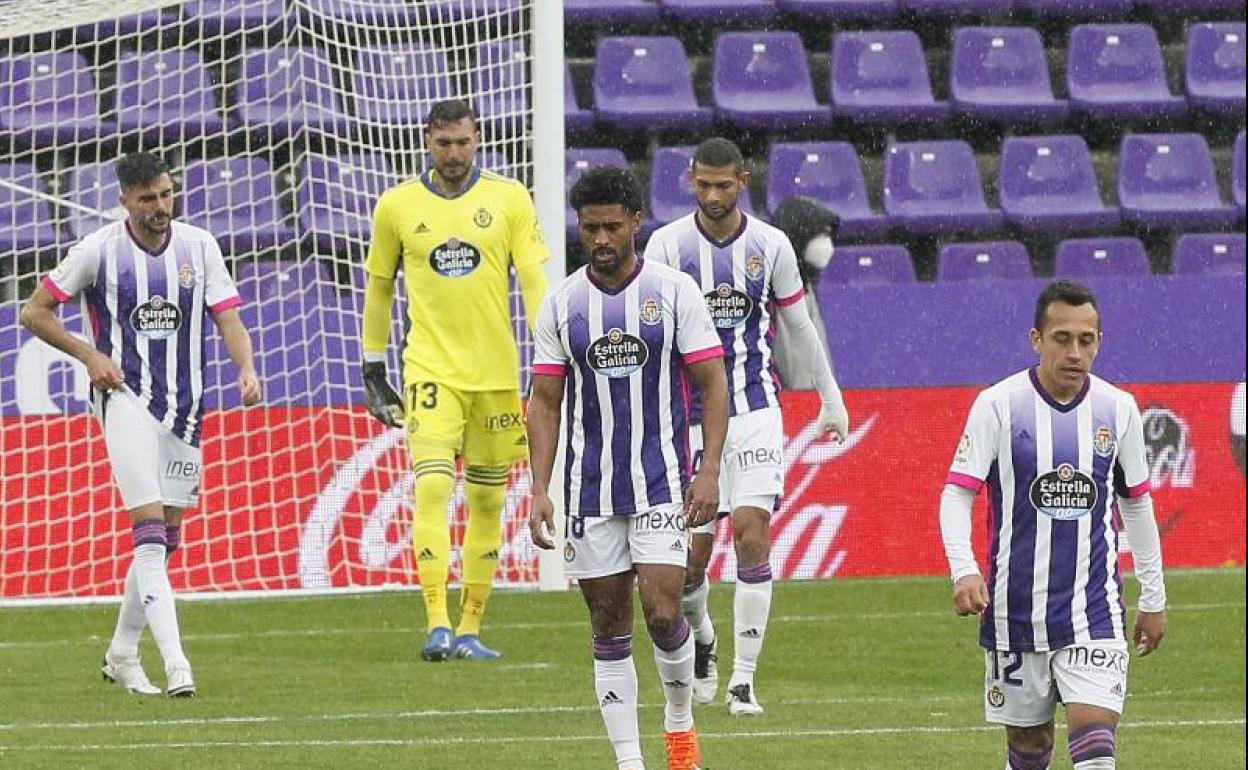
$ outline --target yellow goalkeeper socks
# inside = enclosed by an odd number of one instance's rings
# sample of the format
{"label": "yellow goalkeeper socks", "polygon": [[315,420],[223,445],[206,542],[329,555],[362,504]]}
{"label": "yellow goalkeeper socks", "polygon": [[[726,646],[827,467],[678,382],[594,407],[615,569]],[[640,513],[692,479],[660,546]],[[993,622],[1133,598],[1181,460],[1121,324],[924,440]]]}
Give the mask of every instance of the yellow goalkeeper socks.
{"label": "yellow goalkeeper socks", "polygon": [[416,510],[413,527],[413,546],[426,612],[428,630],[440,627],[451,628],[447,600],[448,568],[451,544],[447,508],[454,489],[455,475],[454,461],[449,456],[414,460]]}
{"label": "yellow goalkeeper socks", "polygon": [[466,492],[468,507],[468,518],[463,547],[463,585],[461,593],[461,617],[456,635],[479,635],[482,618],[490,595],[499,557],[501,542],[501,516],[509,470],[507,466],[473,466],[465,468]]}

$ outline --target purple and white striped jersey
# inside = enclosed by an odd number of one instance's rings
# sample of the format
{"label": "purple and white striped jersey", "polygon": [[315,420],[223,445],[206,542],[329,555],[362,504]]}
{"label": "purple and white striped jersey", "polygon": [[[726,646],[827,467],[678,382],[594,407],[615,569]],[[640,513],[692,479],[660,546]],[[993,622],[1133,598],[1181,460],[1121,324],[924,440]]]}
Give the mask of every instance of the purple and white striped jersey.
{"label": "purple and white striped jersey", "polygon": [[701,227],[695,212],[663,226],[652,235],[645,250],[645,259],[672,266],[690,275],[698,283],[719,334],[724,351],[730,398],[730,414],[735,415],[778,405],[776,380],[772,368],[772,335],[770,303],[773,299],[780,305],[791,305],[804,299],[804,287],[793,247],[786,235],[777,228],[743,213],[741,227],[725,242],[714,242]]}
{"label": "purple and white striped jersey", "polygon": [[1043,652],[1098,639],[1124,639],[1124,608],[1112,495],[1137,498],[1151,491],[1140,412],[1132,396],[1092,375],[1078,396],[1068,404],[1057,403],[1043,388],[1033,368],[1016,374],[981,392],[975,401],[946,482],[974,491],[987,484],[991,524],[987,582],[991,598],[981,624],[980,644],[987,649]]}
{"label": "purple and white striped jersey", "polygon": [[160,251],[151,254],[132,237],[126,220],[105,226],[72,246],[61,263],[43,279],[43,286],[61,303],[80,295],[84,298],[96,348],[113,359],[124,375],[126,387],[139,398],[154,418],[187,443],[198,447],[201,429],[206,310],[216,314],[242,304],[215,238],[205,230],[175,220]]}
{"label": "purple and white striped jersey", "polygon": [[681,500],[690,478],[689,395],[685,364],[722,356],[720,341],[696,284],[687,276],[666,266],[641,259],[633,275],[620,287],[611,290],[595,282],[584,267],[570,276],[543,300],[535,325],[533,375],[565,376],[566,469],[564,482],[569,516],[631,515]]}

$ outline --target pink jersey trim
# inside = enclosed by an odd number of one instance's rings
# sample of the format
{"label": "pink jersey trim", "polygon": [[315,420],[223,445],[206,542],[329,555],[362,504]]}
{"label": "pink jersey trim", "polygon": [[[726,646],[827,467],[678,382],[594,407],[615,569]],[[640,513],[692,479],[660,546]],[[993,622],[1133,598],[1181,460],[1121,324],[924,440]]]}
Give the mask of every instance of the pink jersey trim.
{"label": "pink jersey trim", "polygon": [[803,287],[794,294],[788,297],[781,298],[777,298],[776,301],[780,306],[789,306],[799,302],[805,297],[805,291]]}
{"label": "pink jersey trim", "polygon": [[562,377],[566,375],[566,365],[562,364],[534,364],[532,367],[532,374],[538,375]]}
{"label": "pink jersey trim", "polygon": [[1149,479],[1145,479],[1144,481],[1137,485],[1127,488],[1126,493],[1126,498],[1137,498],[1150,493],[1151,491],[1151,482]]}
{"label": "pink jersey trim", "polygon": [[42,279],[41,283],[58,302],[64,303],[70,299],[70,295],[65,292],[58,286],[54,283],[50,276],[46,276]]}
{"label": "pink jersey trim", "polygon": [[242,301],[240,297],[236,295],[225,299],[215,305],[210,306],[209,310],[213,315],[217,315],[225,311],[236,308],[242,305]]}
{"label": "pink jersey trim", "polygon": [[983,485],[983,481],[970,475],[951,471],[947,474],[946,484],[951,484],[968,490],[976,494]]}
{"label": "pink jersey trim", "polygon": [[715,345],[715,346],[701,350],[690,352],[683,355],[683,363],[690,364],[713,358],[723,358],[723,350],[721,345]]}

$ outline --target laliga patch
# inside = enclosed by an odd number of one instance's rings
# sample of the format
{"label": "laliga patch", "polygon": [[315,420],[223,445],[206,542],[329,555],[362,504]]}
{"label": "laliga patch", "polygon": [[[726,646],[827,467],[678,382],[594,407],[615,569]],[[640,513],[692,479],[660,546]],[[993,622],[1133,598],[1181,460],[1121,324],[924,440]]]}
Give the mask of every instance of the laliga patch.
{"label": "laliga patch", "polygon": [[132,327],[140,334],[149,339],[156,340],[165,339],[175,334],[182,324],[182,313],[177,305],[169,302],[159,295],[153,295],[148,301],[135,307],[130,316]]}
{"label": "laliga patch", "polygon": [[723,329],[742,325],[753,309],[753,300],[746,294],[725,283],[720,283],[713,292],[705,294],[706,305],[716,328]]}
{"label": "laliga patch", "polygon": [[430,252],[429,263],[432,270],[440,275],[450,278],[456,278],[472,273],[481,263],[482,257],[477,248],[471,244],[452,237],[445,243],[436,247]]}
{"label": "laliga patch", "polygon": [[1095,453],[1099,456],[1104,457],[1108,457],[1113,454],[1116,445],[1114,437],[1109,427],[1105,425],[1101,425],[1095,431],[1092,445]]}
{"label": "laliga patch", "polygon": [[1099,498],[1099,492],[1092,478],[1068,463],[1064,463],[1055,469],[1039,476],[1034,480],[1030,488],[1030,501],[1037,511],[1053,518],[1061,520],[1075,519],[1088,514],[1095,506]]}
{"label": "laliga patch", "polygon": [[964,433],[959,442],[955,457],[955,462],[959,465],[964,465],[969,462],[972,446],[972,440],[969,433]]}
{"label": "laliga patch", "polygon": [[597,339],[590,344],[585,354],[588,365],[598,373],[609,378],[617,378],[629,376],[642,368],[648,359],[648,348],[644,341],[617,328],[613,328],[604,336]]}

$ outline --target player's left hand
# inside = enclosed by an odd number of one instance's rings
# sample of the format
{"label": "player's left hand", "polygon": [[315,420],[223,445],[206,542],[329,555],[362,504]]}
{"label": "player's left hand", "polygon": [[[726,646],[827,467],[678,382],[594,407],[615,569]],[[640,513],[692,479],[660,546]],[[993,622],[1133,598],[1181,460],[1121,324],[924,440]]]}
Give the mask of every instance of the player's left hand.
{"label": "player's left hand", "polygon": [[704,466],[695,476],[685,495],[684,510],[687,528],[700,526],[712,520],[718,511],[719,499],[719,481],[717,473]]}
{"label": "player's left hand", "polygon": [[825,437],[833,433],[839,441],[843,441],[849,436],[849,415],[843,403],[823,404],[818,419],[817,426],[819,437]]}
{"label": "player's left hand", "polygon": [[1136,646],[1136,652],[1141,656],[1146,656],[1156,650],[1165,634],[1167,626],[1167,618],[1165,610],[1158,612],[1138,612],[1134,628],[1133,639]]}
{"label": "player's left hand", "polygon": [[254,370],[249,369],[240,372],[237,383],[244,406],[252,406],[260,402],[262,395],[262,391],[260,382]]}
{"label": "player's left hand", "polygon": [[529,522],[530,534],[535,545],[544,550],[554,549],[553,539],[555,534],[554,511],[553,503],[546,493],[538,492],[532,495],[530,502],[530,511]]}

